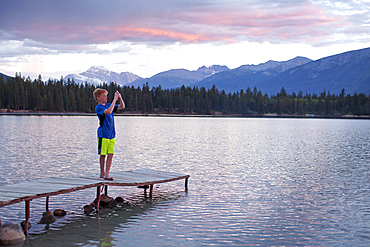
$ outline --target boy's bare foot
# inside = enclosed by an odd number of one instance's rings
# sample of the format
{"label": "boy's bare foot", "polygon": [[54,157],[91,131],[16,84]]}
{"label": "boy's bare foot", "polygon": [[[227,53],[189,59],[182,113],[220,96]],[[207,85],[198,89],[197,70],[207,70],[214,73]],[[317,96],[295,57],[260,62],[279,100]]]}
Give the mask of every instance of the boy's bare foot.
{"label": "boy's bare foot", "polygon": [[108,176],[103,178],[106,180],[114,181],[113,180],[113,178]]}
{"label": "boy's bare foot", "polygon": [[104,178],[104,174],[102,174],[101,173],[100,178]]}

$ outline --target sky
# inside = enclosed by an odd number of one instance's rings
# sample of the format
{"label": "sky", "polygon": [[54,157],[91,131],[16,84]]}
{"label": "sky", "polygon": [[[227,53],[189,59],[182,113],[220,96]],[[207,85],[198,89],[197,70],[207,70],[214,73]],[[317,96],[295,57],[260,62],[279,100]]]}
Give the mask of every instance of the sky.
{"label": "sky", "polygon": [[202,66],[225,65],[231,69],[248,64],[260,64],[270,60],[285,61],[301,55],[314,60],[348,51],[370,47],[370,0],[283,0],[279,1],[263,0],[144,0],[137,1],[115,0],[0,0],[0,72],[13,77],[17,73],[35,80],[40,74],[44,80],[51,78],[57,79],[72,73],[78,74],[94,66],[103,66],[107,69],[118,73],[130,72],[144,78],[148,78],[158,73],[172,69],[182,69],[195,70]]}

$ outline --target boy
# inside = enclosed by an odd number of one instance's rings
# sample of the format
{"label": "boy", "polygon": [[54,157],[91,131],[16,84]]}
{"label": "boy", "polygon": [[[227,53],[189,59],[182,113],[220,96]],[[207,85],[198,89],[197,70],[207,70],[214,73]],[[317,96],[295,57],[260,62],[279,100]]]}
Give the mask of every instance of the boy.
{"label": "boy", "polygon": [[[109,173],[113,157],[114,152],[115,140],[115,129],[113,113],[120,109],[124,109],[125,105],[121,95],[118,91],[115,92],[113,100],[111,104],[107,103],[107,96],[108,92],[104,89],[97,88],[93,93],[95,99],[98,103],[95,109],[100,122],[97,132],[98,138],[98,153],[100,156],[100,178],[104,178],[106,180],[113,180],[113,178],[109,176]],[[122,104],[116,106],[115,102],[120,99]],[[108,154],[106,162],[106,169],[104,170],[105,159]]]}

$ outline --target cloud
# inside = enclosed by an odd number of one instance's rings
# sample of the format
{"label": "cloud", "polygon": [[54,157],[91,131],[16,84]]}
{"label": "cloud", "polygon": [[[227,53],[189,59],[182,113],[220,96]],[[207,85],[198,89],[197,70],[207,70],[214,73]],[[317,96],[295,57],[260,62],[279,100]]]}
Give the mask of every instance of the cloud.
{"label": "cloud", "polygon": [[282,1],[278,3],[274,1],[180,1],[116,1],[73,1],[69,0],[61,1],[52,1],[38,0],[30,1],[14,0],[10,1],[2,1],[0,20],[2,24],[0,38],[12,37],[16,40],[32,40],[45,44],[81,45],[100,44],[123,40],[142,43],[161,42],[165,44],[174,42],[197,43],[217,41],[236,42],[241,39],[250,41],[261,40],[267,41],[272,40],[304,40],[308,37],[327,38],[334,31],[331,27],[349,27],[351,24],[345,16],[352,15],[368,15],[369,10],[360,10],[364,5],[359,4],[355,5],[352,1],[345,2],[320,1],[312,2],[303,0],[299,1]]}
{"label": "cloud", "polygon": [[62,53],[78,53],[93,54],[108,55],[113,53],[117,53],[128,52],[132,50],[128,45],[124,44],[112,44],[110,43],[104,46],[94,45],[80,45],[58,44],[46,44],[36,41],[27,39],[23,41],[10,40],[8,41],[0,41],[0,57],[13,57],[29,55],[56,55]]}
{"label": "cloud", "polygon": [[117,47],[112,50],[113,53],[119,53],[124,52],[122,53],[129,52],[132,50],[129,46],[125,45],[124,45]]}
{"label": "cloud", "polygon": [[36,47],[38,46],[33,47],[29,46],[23,46],[24,42],[18,41],[11,40],[7,41],[1,41],[0,44],[0,56],[5,57],[11,57],[29,55],[44,55],[53,53],[57,53],[54,50],[54,52],[42,47]]}
{"label": "cloud", "polygon": [[134,1],[122,0],[66,0],[60,1],[38,0],[14,0],[10,1],[0,1],[0,56],[6,58],[39,55],[74,54],[109,55],[117,53],[128,53],[132,59],[137,51],[136,44],[157,49],[173,44],[232,44],[246,42],[281,44],[302,43],[317,47],[349,42],[370,42],[370,6],[368,1],[354,0],[284,0],[280,1],[264,0],[240,0],[236,1],[220,0],[188,0],[184,1],[162,0],[153,1],[149,0]]}

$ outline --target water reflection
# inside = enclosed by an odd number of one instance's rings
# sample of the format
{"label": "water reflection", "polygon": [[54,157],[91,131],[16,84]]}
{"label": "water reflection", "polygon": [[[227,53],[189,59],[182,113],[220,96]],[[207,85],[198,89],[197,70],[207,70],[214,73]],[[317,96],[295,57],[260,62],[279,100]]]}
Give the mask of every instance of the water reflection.
{"label": "water reflection", "polygon": [[[68,220],[62,219],[62,221],[57,222],[57,226],[52,226],[52,229],[46,230],[41,230],[42,226],[38,226],[39,231],[34,230],[29,235],[29,239],[23,246],[43,246],[47,243],[50,246],[66,246],[66,241],[78,246],[119,246],[124,244],[118,242],[113,236],[116,231],[120,232],[124,232],[130,225],[135,223],[138,219],[142,219],[145,215],[149,215],[153,209],[158,208],[165,207],[182,197],[187,195],[183,192],[178,193],[164,193],[156,194],[153,198],[149,198],[147,193],[131,195],[124,203],[120,203],[114,208],[109,208],[101,209],[100,214],[93,213],[90,215],[83,215],[79,214]],[[60,231],[61,234],[54,234],[53,230]]]}
{"label": "water reflection", "polygon": [[[122,246],[183,246],[216,245],[220,246],[273,245],[315,245],[332,246],[345,245],[366,246],[370,245],[370,154],[370,121],[360,120],[295,119],[191,118],[116,117],[117,139],[112,171],[119,171],[143,168],[166,170],[190,175],[188,194],[153,206],[138,216],[133,216],[110,228],[108,213],[106,223],[100,224],[101,231],[110,233],[102,236],[109,245]],[[96,153],[96,135],[97,117],[30,117],[0,116],[0,143],[3,148],[0,154],[0,185],[51,176],[76,176],[98,171],[98,157]],[[40,244],[44,239],[65,238],[65,229],[81,221],[78,217],[82,205],[90,203],[96,192],[83,191],[67,196],[51,198],[54,207],[69,202],[76,218],[61,228],[57,225],[35,237]],[[0,208],[0,218],[4,221],[23,220],[24,206],[15,206]],[[183,190],[182,180],[179,184],[175,183],[163,184],[153,194]],[[71,238],[71,245],[79,243],[83,246],[99,246],[100,242],[93,235],[87,234],[85,240],[81,242]],[[32,217],[40,216],[44,208],[44,202],[32,201]],[[128,197],[133,193],[128,190],[118,195]],[[46,140],[33,140],[37,137]]]}

